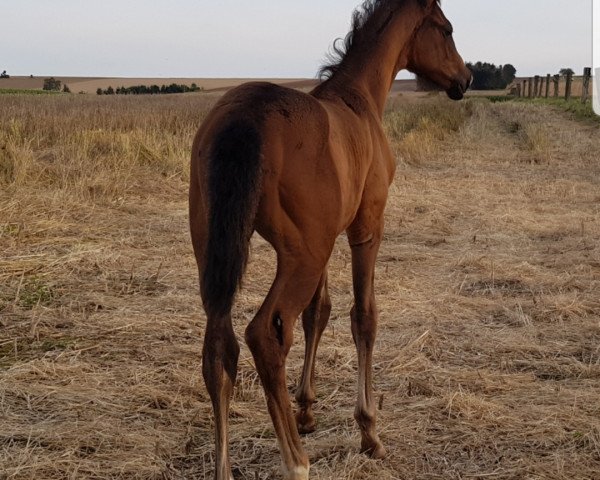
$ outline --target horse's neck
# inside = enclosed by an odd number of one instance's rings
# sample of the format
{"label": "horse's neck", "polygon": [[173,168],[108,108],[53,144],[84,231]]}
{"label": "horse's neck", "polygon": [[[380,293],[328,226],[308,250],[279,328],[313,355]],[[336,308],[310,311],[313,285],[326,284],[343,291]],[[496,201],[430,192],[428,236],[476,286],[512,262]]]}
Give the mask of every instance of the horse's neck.
{"label": "horse's neck", "polygon": [[348,52],[343,67],[322,85],[322,90],[327,91],[329,95],[335,94],[336,90],[343,91],[352,90],[360,93],[378,114],[381,118],[392,85],[398,72],[406,67],[408,59],[408,51],[417,25],[421,18],[420,13],[413,8],[405,8],[396,14],[396,18],[381,35],[379,39],[367,48]]}

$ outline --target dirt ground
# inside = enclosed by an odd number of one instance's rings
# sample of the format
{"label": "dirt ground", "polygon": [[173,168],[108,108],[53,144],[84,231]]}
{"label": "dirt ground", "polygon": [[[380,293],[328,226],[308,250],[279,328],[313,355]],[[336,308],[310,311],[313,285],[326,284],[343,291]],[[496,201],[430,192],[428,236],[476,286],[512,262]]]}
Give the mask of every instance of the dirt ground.
{"label": "dirt ground", "polygon": [[[582,123],[549,107],[510,102],[494,104],[479,98],[457,104],[438,97],[409,101],[399,95],[390,103],[385,120],[399,164],[387,207],[385,237],[377,265],[376,280],[380,319],[374,374],[381,437],[388,450],[388,458],[375,462],[358,453],[359,433],[353,419],[357,374],[348,313],[352,304],[350,254],[343,235],[336,245],[329,268],[333,314],[320,346],[317,368],[317,432],[304,438],[314,479],[600,479],[600,132],[598,124]],[[197,95],[176,95],[169,99],[59,98],[0,97],[0,318],[0,479],[209,479],[214,465],[211,406],[201,378],[200,358],[204,319],[197,292],[197,274],[188,237],[186,196],[188,153],[193,132],[214,100]],[[243,343],[243,331],[264,297],[273,276],[276,261],[268,244],[254,237],[246,281],[235,308],[235,328],[243,346],[230,426],[232,460],[235,479],[280,478],[278,450],[251,355]],[[291,394],[300,374],[303,342],[300,325],[287,367]]]}

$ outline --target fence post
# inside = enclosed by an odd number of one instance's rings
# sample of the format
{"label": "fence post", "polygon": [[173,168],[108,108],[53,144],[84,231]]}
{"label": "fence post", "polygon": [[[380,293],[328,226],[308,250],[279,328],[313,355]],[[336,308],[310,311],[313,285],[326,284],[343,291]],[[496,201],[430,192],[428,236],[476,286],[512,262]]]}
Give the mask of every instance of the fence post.
{"label": "fence post", "polygon": [[539,83],[540,79],[539,75],[536,75],[534,78],[534,92],[533,94],[534,98],[538,97],[539,87]]}
{"label": "fence post", "polygon": [[551,75],[549,74],[547,74],[546,79],[545,97],[546,98],[550,97],[549,96],[550,81]]}
{"label": "fence post", "polygon": [[553,77],[554,91],[554,98],[558,98],[559,96],[559,88],[560,76],[559,74],[555,74]]}
{"label": "fence post", "polygon": [[591,68],[587,66],[584,70],[583,80],[582,93],[581,99],[582,103],[586,103],[589,97],[590,78],[591,76]]}
{"label": "fence post", "polygon": [[566,77],[566,82],[565,101],[569,101],[571,96],[572,82],[572,74],[568,73]]}
{"label": "fence post", "polygon": [[544,96],[544,87],[546,79],[542,76],[540,76],[540,98]]}
{"label": "fence post", "polygon": [[528,98],[532,98],[533,91],[533,78],[530,77],[528,80]]}
{"label": "fence post", "polygon": [[542,75],[540,78],[540,82],[539,97],[541,98],[543,95],[544,87],[545,83],[545,79]]}
{"label": "fence post", "polygon": [[522,91],[522,87],[520,83],[517,83],[516,86],[516,94],[519,99],[521,96]]}

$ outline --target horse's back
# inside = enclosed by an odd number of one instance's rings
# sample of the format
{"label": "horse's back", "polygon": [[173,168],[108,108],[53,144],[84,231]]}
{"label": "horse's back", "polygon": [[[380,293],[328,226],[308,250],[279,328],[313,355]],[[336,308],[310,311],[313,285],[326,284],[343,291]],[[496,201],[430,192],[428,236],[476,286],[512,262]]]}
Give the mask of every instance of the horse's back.
{"label": "horse's back", "polygon": [[[192,174],[191,201],[207,206],[207,199],[202,199],[203,191],[208,191],[207,174],[216,140],[223,137],[222,133],[237,124],[236,131],[257,132],[261,145],[261,185],[262,193],[255,222],[257,230],[272,243],[287,243],[300,231],[333,239],[339,233],[341,212],[340,183],[335,165],[331,158],[330,145],[329,116],[327,111],[319,101],[306,93],[266,82],[250,82],[235,88],[226,93],[209,114],[197,134],[192,153]],[[323,240],[315,238],[315,242]]]}
{"label": "horse's back", "polygon": [[[207,160],[210,149],[218,134],[233,124],[242,122],[260,133],[265,148],[272,148],[276,145],[284,148],[286,151],[303,150],[305,155],[316,154],[326,146],[328,135],[328,122],[327,113],[318,101],[308,94],[267,82],[251,82],[239,86],[226,93],[210,112],[197,133],[192,154],[192,162],[202,162]],[[294,140],[298,140],[291,148]]]}

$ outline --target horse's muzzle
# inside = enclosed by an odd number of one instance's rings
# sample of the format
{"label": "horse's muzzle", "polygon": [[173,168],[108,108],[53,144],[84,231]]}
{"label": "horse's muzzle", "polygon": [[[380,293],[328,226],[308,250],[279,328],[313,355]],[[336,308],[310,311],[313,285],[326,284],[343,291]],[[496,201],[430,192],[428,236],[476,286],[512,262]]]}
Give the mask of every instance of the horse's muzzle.
{"label": "horse's muzzle", "polygon": [[448,97],[453,100],[461,100],[464,96],[465,93],[468,89],[472,82],[472,76],[469,76],[466,81],[461,81],[459,80],[454,82],[450,88],[446,90]]}

